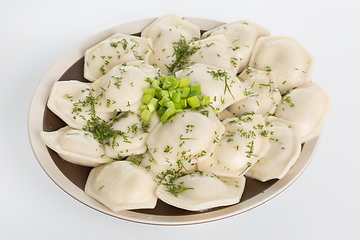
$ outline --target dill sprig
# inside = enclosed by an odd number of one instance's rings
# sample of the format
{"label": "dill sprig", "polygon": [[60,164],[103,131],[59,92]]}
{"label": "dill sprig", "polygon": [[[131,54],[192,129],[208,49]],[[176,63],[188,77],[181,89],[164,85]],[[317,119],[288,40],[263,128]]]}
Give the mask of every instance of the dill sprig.
{"label": "dill sprig", "polygon": [[178,184],[174,182],[179,178],[184,176],[190,174],[183,164],[181,160],[177,161],[178,168],[176,169],[166,169],[168,170],[162,172],[158,175],[156,176],[158,184],[160,184],[166,186],[167,190],[166,191],[173,194],[177,198],[180,192],[181,193],[187,190],[194,190],[194,188],[190,188],[183,186],[183,181]]}
{"label": "dill sprig", "polygon": [[171,74],[182,68],[187,64],[189,63],[189,57],[193,55],[196,51],[200,49],[199,47],[191,47],[190,44],[191,41],[187,42],[185,38],[182,36],[180,40],[178,42],[174,42],[173,45],[174,52],[173,57],[175,57],[175,58],[169,66],[167,64],[166,66],[168,70]]}

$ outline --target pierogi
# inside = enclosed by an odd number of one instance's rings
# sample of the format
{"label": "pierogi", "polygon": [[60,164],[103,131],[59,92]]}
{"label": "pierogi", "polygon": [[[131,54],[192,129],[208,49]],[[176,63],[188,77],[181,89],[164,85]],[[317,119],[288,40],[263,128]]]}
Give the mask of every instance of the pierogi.
{"label": "pierogi", "polygon": [[244,92],[245,88],[241,82],[236,76],[235,74],[230,71],[217,67],[205,64],[198,63],[177,72],[175,74],[177,78],[188,77],[191,82],[197,82],[201,83],[202,87],[202,92],[205,96],[209,96],[213,106],[216,111],[220,112],[225,109],[232,104],[245,98]]}
{"label": "pierogi", "polygon": [[172,72],[176,69],[176,65],[172,65],[176,62],[176,59],[174,47],[174,43],[181,45],[182,42],[186,42],[190,41],[195,38],[198,39],[200,36],[200,29],[198,26],[179,16],[174,14],[169,14],[161,17],[157,19],[142,31],[141,36],[152,40],[153,46],[151,49],[152,54],[149,58],[149,63],[160,68],[163,75],[167,75]]}
{"label": "pierogi", "polygon": [[[246,178],[252,178],[260,182],[283,178],[296,162],[301,153],[301,144],[319,135],[331,105],[330,100],[320,86],[310,80],[314,59],[303,46],[292,37],[270,36],[269,30],[252,22],[241,20],[219,26],[213,29],[200,29],[197,25],[175,14],[168,14],[155,20],[141,32],[140,37],[116,33],[93,46],[84,53],[84,77],[88,82],[77,80],[58,81],[54,83],[47,104],[48,108],[67,125],[51,132],[41,131],[42,141],[63,159],[74,164],[93,167],[86,182],[85,193],[115,212],[136,209],[154,209],[158,199],[172,206],[190,211],[200,211],[239,203],[246,188]],[[171,85],[166,85],[165,81],[171,81]]]}
{"label": "pierogi", "polygon": [[236,55],[238,60],[237,67],[237,72],[239,73],[243,71],[248,65],[253,49],[258,38],[268,36],[270,35],[270,31],[262,26],[255,23],[243,20],[239,20],[231,23],[224,24],[214,29],[205,32],[203,35],[206,36],[223,35],[229,43],[231,48]]}
{"label": "pierogi", "polygon": [[85,193],[102,203],[110,209],[115,212],[126,210],[143,208],[148,209],[153,209],[156,205],[157,199],[155,192],[157,185],[153,180],[151,174],[146,171],[143,167],[135,165],[128,161],[119,161],[108,164],[104,164],[91,170],[85,186]]}
{"label": "pierogi", "polygon": [[65,160],[72,163],[84,166],[93,167],[98,166],[101,164],[106,163],[111,161],[110,157],[105,156],[105,150],[103,146],[99,144],[97,140],[93,138],[92,134],[85,131],[84,130],[74,129],[68,126],[66,126],[56,131],[50,132],[41,132],[41,137],[45,144],[50,148],[59,154],[60,157]]}
{"label": "pierogi", "polygon": [[216,145],[217,141],[224,132],[224,127],[220,121],[215,115],[211,108],[199,111],[187,110],[171,118],[171,120],[164,123],[159,123],[155,129],[151,133],[146,142],[150,153],[159,165],[165,165],[171,168],[177,168],[179,159],[185,166],[198,163],[209,157],[212,153]]}
{"label": "pierogi", "polygon": [[152,43],[151,39],[127,35],[121,33],[117,33],[103,41],[87,50],[86,50],[84,58],[84,77],[88,80],[92,82],[96,80],[105,74],[116,65],[120,65],[127,62],[139,60],[146,61],[144,62],[149,63],[149,57],[151,53],[149,49],[152,47]]}
{"label": "pierogi", "polygon": [[244,94],[247,97],[239,101],[238,101],[227,108],[234,116],[240,116],[248,113],[252,113],[259,114],[265,116],[273,114],[277,107],[277,106],[281,99],[281,95],[279,90],[274,79],[273,73],[247,67],[248,68],[239,75],[239,76],[245,88]]}
{"label": "pierogi", "polygon": [[301,146],[300,135],[297,126],[297,124],[283,119],[271,116],[267,118],[265,128],[267,132],[266,133],[270,140],[270,147],[266,154],[250,168],[246,175],[264,182],[273,179],[282,179],[296,161],[300,154],[301,150]]}
{"label": "pierogi", "polygon": [[313,69],[314,61],[313,57],[310,54],[297,40],[291,37],[283,36],[269,36],[259,38],[255,45],[252,55],[250,59],[249,66],[260,70],[273,72],[275,76],[275,80],[280,91],[285,92],[306,83],[311,82],[311,74]]}

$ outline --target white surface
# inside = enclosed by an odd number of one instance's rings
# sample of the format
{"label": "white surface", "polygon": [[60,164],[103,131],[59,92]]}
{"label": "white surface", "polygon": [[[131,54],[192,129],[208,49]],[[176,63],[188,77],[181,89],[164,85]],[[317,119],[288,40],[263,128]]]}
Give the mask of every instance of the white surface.
{"label": "white surface", "polygon": [[[282,1],[249,1],[245,2],[224,0],[215,5],[209,2],[184,0],[180,2],[154,0],[150,1],[68,1],[14,1],[3,3],[0,9],[1,43],[0,65],[2,71],[1,116],[2,136],[1,140],[2,164],[0,171],[1,192],[0,203],[0,239],[94,239],[114,237],[124,239],[152,239],[159,236],[174,239],[188,238],[193,239],[245,238],[258,239],[359,239],[358,218],[360,211],[358,177],[360,147],[358,120],[360,77],[358,72],[360,49],[360,18],[357,5],[352,1],[313,1],[305,0],[300,2]],[[163,227],[133,223],[107,216],[88,207],[73,199],[54,184],[41,168],[33,154],[27,137],[27,113],[32,95],[42,77],[57,59],[79,42],[101,31],[119,24],[139,19],[157,17],[170,12],[185,16],[191,16],[227,22],[244,19],[263,25],[275,35],[286,35],[294,37],[308,49],[316,59],[313,80],[321,85],[333,101],[333,106],[324,127],[321,142],[313,160],[299,179],[283,193],[266,203],[243,214],[219,221],[191,226],[173,227]]]}

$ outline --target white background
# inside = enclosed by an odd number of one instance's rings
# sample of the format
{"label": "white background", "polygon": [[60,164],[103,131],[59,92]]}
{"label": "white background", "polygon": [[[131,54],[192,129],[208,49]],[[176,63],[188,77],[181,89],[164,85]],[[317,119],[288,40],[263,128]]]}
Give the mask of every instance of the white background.
{"label": "white background", "polygon": [[[2,4],[0,10],[0,42],[1,120],[0,215],[0,239],[149,239],[159,238],[174,239],[302,239],[360,239],[359,228],[360,200],[359,196],[360,142],[359,112],[360,82],[360,22],[359,5],[354,1],[316,1],[312,0],[292,1],[244,1],[224,0],[218,1],[170,0],[135,1],[79,0],[44,1],[12,0]],[[27,114],[32,95],[43,76],[56,60],[75,45],[94,34],[117,25],[139,19],[158,17],[168,13],[174,13],[186,17],[198,17],[227,22],[243,19],[265,26],[275,35],[286,35],[294,37],[316,58],[313,80],[321,85],[332,100],[333,106],[324,126],[320,145],[310,165],[297,181],[281,194],[263,205],[242,214],[224,220],[190,226],[170,227],[148,225],[129,222],[105,215],[90,208],[75,200],[54,184],[42,169],[33,154],[27,135]]]}

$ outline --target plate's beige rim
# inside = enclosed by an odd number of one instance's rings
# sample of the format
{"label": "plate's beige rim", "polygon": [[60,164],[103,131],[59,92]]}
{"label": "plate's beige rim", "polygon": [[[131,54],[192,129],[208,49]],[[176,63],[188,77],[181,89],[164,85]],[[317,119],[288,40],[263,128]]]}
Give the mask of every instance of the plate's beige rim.
{"label": "plate's beige rim", "polygon": [[[217,211],[205,212],[198,214],[182,216],[162,216],[140,213],[132,211],[124,211],[117,213],[111,211],[98,202],[87,195],[79,188],[70,181],[57,167],[52,160],[46,147],[42,141],[39,134],[43,129],[44,109],[53,84],[61,77],[68,68],[83,56],[86,50],[99,42],[115,33],[120,32],[124,34],[131,34],[140,32],[157,18],[150,18],[131,22],[119,25],[99,33],[85,40],[74,47],[61,57],[48,71],[40,82],[34,94],[30,105],[28,117],[28,133],[33,151],[40,165],[50,178],[62,189],[71,196],[86,205],[101,212],[111,216],[130,221],[141,223],[160,225],[182,225],[203,223],[221,219],[236,215],[258,206],[279,194],[295,181],[305,169],[311,160],[319,142],[319,137],[313,139],[305,143],[301,155],[294,166],[290,170],[288,174],[264,192],[252,198],[238,204],[221,209]],[[197,18],[185,18],[198,26],[203,30],[209,30],[224,23],[212,20]]]}

